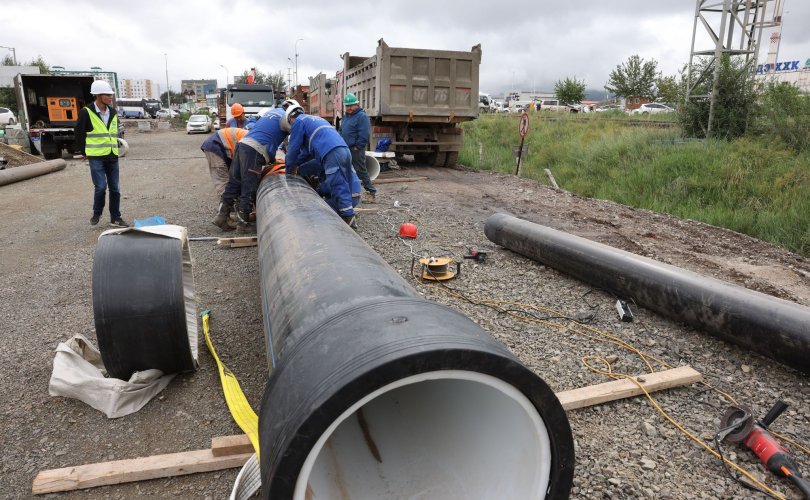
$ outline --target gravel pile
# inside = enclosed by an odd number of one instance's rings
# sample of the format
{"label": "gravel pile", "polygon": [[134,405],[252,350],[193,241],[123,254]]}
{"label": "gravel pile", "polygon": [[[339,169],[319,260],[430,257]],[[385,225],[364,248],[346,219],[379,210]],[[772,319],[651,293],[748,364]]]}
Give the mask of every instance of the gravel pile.
{"label": "gravel pile", "polygon": [[[805,444],[810,443],[810,389],[807,376],[636,307],[634,323],[620,323],[613,306],[616,298],[488,242],[483,233],[483,221],[494,211],[504,211],[638,253],[759,288],[802,303],[810,297],[807,260],[743,236],[700,224],[553,191],[531,181],[486,173],[404,167],[397,175],[429,175],[430,181],[379,185],[379,203],[364,206],[380,210],[361,214],[358,234],[425,297],[459,310],[497,337],[557,392],[609,381],[581,364],[583,356],[596,355],[609,359],[616,371],[639,374],[647,370],[639,357],[615,346],[553,327],[547,323],[569,324],[566,320],[524,321],[474,302],[486,300],[538,305],[537,317],[561,316],[582,319],[589,326],[619,338],[673,366],[689,365],[762,416],[778,397],[792,405],[772,428]],[[0,352],[0,389],[6,395],[0,404],[4,451],[0,466],[2,498],[26,498],[37,471],[93,462],[207,448],[212,437],[239,433],[224,403],[214,363],[202,344],[199,371],[178,376],[160,396],[135,415],[112,420],[77,401],[47,396],[54,347],[77,332],[95,340],[91,294],[91,272],[95,242],[102,229],[89,227],[92,188],[87,164],[70,160],[66,170],[2,188],[0,230],[4,237],[0,275],[0,319],[5,347]],[[718,460],[683,436],[643,398],[633,398],[568,412],[576,447],[575,498],[749,498],[762,496],[742,488],[724,473]],[[205,137],[176,132],[128,134],[130,153],[122,162],[123,216],[128,220],[155,215],[188,227],[191,236],[219,236],[211,222],[217,203],[199,145]],[[268,374],[263,337],[256,248],[221,248],[211,242],[191,242],[198,309],[211,308],[214,341],[223,360],[238,377],[248,399],[257,409]],[[238,470],[225,471],[98,488],[50,496],[54,498],[225,498]],[[696,385],[655,393],[654,398],[674,418],[703,440],[711,438],[727,405],[716,393]],[[421,256],[452,256],[459,260],[472,245],[488,252],[488,262],[463,261],[461,275],[441,287],[411,277],[412,259]],[[799,497],[786,483],[766,474],[749,451],[730,445],[724,451],[768,485],[794,499]],[[399,225],[407,220],[418,225],[419,239],[405,241],[396,236]],[[754,270],[738,275],[714,261],[733,262],[739,259]],[[803,470],[810,472],[810,456],[795,452]],[[450,289],[469,298],[471,302],[450,294]]]}

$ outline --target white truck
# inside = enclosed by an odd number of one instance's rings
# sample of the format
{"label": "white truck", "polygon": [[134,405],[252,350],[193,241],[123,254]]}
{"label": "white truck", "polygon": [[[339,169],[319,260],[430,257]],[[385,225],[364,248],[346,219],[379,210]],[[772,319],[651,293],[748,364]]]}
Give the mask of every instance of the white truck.
{"label": "white truck", "polygon": [[[438,166],[452,166],[456,164],[463,139],[463,131],[457,124],[479,117],[479,70],[482,52],[479,44],[468,51],[454,51],[390,47],[380,38],[375,55],[368,57],[358,57],[346,53],[342,56],[344,65],[329,88],[329,94],[333,100],[334,122],[338,126],[343,109],[341,102],[343,96],[350,92],[356,96],[371,120],[370,149],[374,150],[379,141],[387,138],[390,142],[390,149],[398,155],[412,154],[418,162]],[[329,97],[317,95],[320,90],[327,91],[326,84],[310,89],[310,102],[323,102]]]}

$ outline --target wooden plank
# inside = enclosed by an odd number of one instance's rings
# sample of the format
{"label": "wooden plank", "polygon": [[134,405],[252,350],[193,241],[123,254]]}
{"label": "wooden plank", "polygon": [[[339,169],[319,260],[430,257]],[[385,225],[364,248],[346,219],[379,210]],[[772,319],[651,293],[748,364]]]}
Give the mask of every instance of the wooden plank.
{"label": "wooden plank", "polygon": [[[247,436],[243,434],[212,438],[212,449],[200,450],[133,459],[107,462],[42,471],[35,478],[32,490],[34,494],[41,494],[151,479],[240,467],[251,457],[253,449]],[[557,393],[558,398],[566,411],[639,395],[643,392],[631,381],[624,379]],[[690,384],[702,380],[701,374],[687,365],[677,368],[635,377],[649,393]]]}
{"label": "wooden plank", "polygon": [[[557,396],[565,410],[572,410],[611,401],[641,395],[642,391],[631,381],[624,379],[557,393]],[[636,377],[649,393],[690,384],[702,380],[701,374],[688,366],[684,366],[672,369]],[[253,449],[248,436],[243,434],[214,439],[228,439],[229,446]]]}
{"label": "wooden plank", "polygon": [[[640,388],[630,380],[622,379],[577,389],[556,393],[565,410],[571,410],[599,404],[610,401],[627,398],[643,394]],[[702,380],[700,373],[688,366],[683,366],[677,368],[633,377],[640,382],[648,392],[653,392],[690,384]]]}
{"label": "wooden plank", "polygon": [[42,494],[138,481],[239,467],[245,464],[253,453],[248,453],[215,457],[210,449],[205,449],[125,460],[121,460],[48,470],[40,472],[33,481],[32,494]]}
{"label": "wooden plank", "polygon": [[222,238],[217,239],[217,244],[223,246],[228,246],[231,248],[246,247],[253,246],[257,246],[257,237],[253,236],[254,237],[244,237]]}
{"label": "wooden plank", "polygon": [[214,456],[224,456],[238,454],[251,453],[255,452],[253,446],[245,433],[240,435],[222,436],[212,438],[211,450]]}
{"label": "wooden plank", "polygon": [[418,181],[427,180],[429,177],[421,176],[416,176],[412,177],[398,177],[382,178],[378,178],[371,182],[376,185],[379,184],[395,183],[404,182],[414,182]]}

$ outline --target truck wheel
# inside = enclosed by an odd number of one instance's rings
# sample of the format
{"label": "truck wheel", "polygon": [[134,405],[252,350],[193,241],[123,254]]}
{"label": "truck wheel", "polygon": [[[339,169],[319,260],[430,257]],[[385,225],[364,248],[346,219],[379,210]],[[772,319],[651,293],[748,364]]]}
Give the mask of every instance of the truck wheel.
{"label": "truck wheel", "polygon": [[43,151],[43,157],[47,160],[49,160],[58,159],[62,157],[62,150],[58,150],[54,152],[47,152]]}
{"label": "truck wheel", "polygon": [[446,159],[447,153],[445,152],[438,152],[440,153],[435,153],[435,159],[432,164],[433,166],[440,167],[444,167]]}
{"label": "truck wheel", "polygon": [[455,167],[457,163],[458,159],[459,152],[457,151],[446,152],[446,159],[444,165],[446,167]]}

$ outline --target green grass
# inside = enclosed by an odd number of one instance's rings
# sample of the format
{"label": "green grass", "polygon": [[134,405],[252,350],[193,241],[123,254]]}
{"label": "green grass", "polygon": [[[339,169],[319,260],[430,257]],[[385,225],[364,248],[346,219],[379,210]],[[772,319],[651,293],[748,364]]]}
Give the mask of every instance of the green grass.
{"label": "green grass", "polygon": [[[679,128],[663,129],[623,125],[613,116],[588,115],[572,116],[561,114],[558,121],[532,120],[527,138],[528,156],[522,162],[521,175],[548,184],[543,169],[550,168],[561,188],[589,197],[612,200],[627,205],[702,221],[744,233],[781,246],[805,256],[810,256],[810,152],[797,153],[770,139],[746,137],[732,141],[690,141],[681,139]],[[519,143],[517,116],[489,115],[463,125],[465,137],[459,163],[476,168],[514,174],[515,164],[511,147]],[[479,142],[484,150],[479,164]]]}

